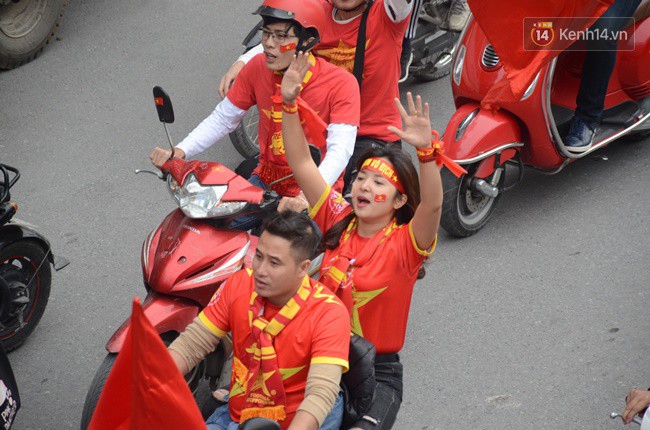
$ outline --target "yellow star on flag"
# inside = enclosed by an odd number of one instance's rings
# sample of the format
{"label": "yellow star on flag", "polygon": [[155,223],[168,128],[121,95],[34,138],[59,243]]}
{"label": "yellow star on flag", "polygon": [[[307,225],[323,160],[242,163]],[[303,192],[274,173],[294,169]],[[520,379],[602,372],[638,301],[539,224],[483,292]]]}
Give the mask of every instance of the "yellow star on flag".
{"label": "yellow star on flag", "polygon": [[363,337],[363,332],[360,321],[359,316],[359,309],[367,304],[375,298],[384,292],[388,287],[385,287],[380,289],[370,291],[366,291],[362,292],[356,291],[353,292],[353,307],[351,319],[352,331],[358,335]]}
{"label": "yellow star on flag", "polygon": [[[354,68],[354,60],[356,52],[356,46],[352,46],[340,39],[337,47],[326,49],[314,50],[319,57],[325,58],[330,63],[338,67],[342,67],[352,73]],[[370,40],[369,38],[366,42],[366,49],[368,48]]]}

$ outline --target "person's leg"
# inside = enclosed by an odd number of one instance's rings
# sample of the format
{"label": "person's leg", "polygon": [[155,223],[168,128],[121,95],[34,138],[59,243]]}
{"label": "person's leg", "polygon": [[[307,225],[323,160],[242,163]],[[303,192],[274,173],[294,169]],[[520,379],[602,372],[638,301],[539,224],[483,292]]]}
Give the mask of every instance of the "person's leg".
{"label": "person's leg", "polygon": [[339,430],[341,426],[343,418],[344,409],[343,400],[343,396],[340,392],[334,404],[331,412],[327,416],[318,430]]}
{"label": "person's leg", "polygon": [[574,152],[586,151],[590,147],[603,111],[608,84],[616,62],[618,40],[611,36],[623,28],[638,6],[641,0],[616,0],[612,5],[588,30],[591,34],[598,35],[607,33],[608,38],[593,37],[586,41],[586,53],[583,65],[579,90],[576,99],[576,109],[565,144]]}
{"label": "person's leg", "polygon": [[[232,430],[237,428],[238,424],[233,421],[230,416],[227,404],[221,406],[217,408],[211,416],[206,420],[207,430]],[[234,423],[234,427],[232,426]]]}
{"label": "person's leg", "polygon": [[[239,217],[232,221],[229,227],[230,229],[244,230],[246,231],[259,226],[264,221],[257,216],[253,215],[244,215]],[[248,182],[265,190],[268,188],[257,175],[253,174],[248,180]]]}
{"label": "person's leg", "polygon": [[401,72],[399,82],[404,82],[408,77],[408,70],[413,59],[413,51],[411,42],[414,38],[416,33],[418,20],[423,4],[423,0],[414,0],[411,15],[409,18],[409,24],[403,40],[402,46],[401,59],[400,57]]}
{"label": "person's leg", "polygon": [[[616,62],[617,48],[617,40],[611,37],[607,39],[587,40],[586,53],[582,72],[580,88],[576,99],[577,105],[576,113],[585,120],[593,124],[597,124],[602,113],[608,84]],[[610,36],[623,28],[638,6],[641,0],[617,0],[612,5],[588,30],[600,33],[607,32]]]}
{"label": "person's leg", "polygon": [[355,423],[351,428],[359,428],[365,430],[387,430],[391,429],[395,423],[401,404],[403,396],[403,368],[401,362],[393,362],[391,363],[379,363],[375,365],[375,376],[377,381],[377,385],[373,402],[369,410],[365,413],[363,418]]}

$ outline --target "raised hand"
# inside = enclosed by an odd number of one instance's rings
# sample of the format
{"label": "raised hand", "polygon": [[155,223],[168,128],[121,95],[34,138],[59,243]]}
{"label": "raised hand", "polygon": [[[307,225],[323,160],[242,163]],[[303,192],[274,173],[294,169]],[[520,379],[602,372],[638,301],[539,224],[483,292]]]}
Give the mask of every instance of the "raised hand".
{"label": "raised hand", "polygon": [[227,72],[221,79],[218,86],[218,91],[221,98],[225,99],[227,93],[230,88],[233,84],[237,76],[242,69],[245,65],[245,63],[241,61],[237,61],[231,66]]}
{"label": "raised hand", "polygon": [[294,103],[299,95],[303,81],[311,65],[309,61],[309,53],[299,52],[293,60],[288,68],[284,73],[281,86],[281,94],[285,103]]}
{"label": "raised hand", "polygon": [[418,94],[415,104],[411,92],[407,92],[407,103],[409,110],[408,114],[398,98],[395,98],[395,102],[402,118],[403,126],[403,130],[393,126],[388,127],[389,130],[397,135],[400,139],[417,148],[428,147],[431,145],[431,123],[429,117],[429,106],[426,102],[423,108],[421,98]]}

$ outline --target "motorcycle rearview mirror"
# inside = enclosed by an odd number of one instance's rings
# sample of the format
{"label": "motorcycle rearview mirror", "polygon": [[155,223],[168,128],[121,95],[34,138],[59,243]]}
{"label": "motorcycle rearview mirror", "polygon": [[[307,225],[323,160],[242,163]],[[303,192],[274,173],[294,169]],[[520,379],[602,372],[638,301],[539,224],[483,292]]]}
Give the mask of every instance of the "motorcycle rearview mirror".
{"label": "motorcycle rearview mirror", "polygon": [[174,122],[174,115],[173,108],[170,97],[168,95],[160,86],[155,86],[153,89],[153,93],[155,105],[160,121],[164,123],[170,123],[170,124]]}
{"label": "motorcycle rearview mirror", "polygon": [[163,124],[170,146],[172,153],[169,159],[170,161],[174,156],[175,148],[166,124],[174,122],[174,115],[173,108],[170,97],[168,95],[160,86],[155,86],[153,89],[154,100],[159,119]]}

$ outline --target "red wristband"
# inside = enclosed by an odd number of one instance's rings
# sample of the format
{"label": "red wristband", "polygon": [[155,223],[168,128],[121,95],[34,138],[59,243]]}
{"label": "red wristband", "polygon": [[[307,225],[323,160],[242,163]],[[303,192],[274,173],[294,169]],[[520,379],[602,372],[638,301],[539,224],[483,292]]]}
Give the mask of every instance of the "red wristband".
{"label": "red wristband", "polygon": [[288,113],[293,114],[297,112],[298,110],[298,106],[296,102],[292,103],[293,104],[288,104],[284,102],[283,101],[282,107],[283,111]]}

